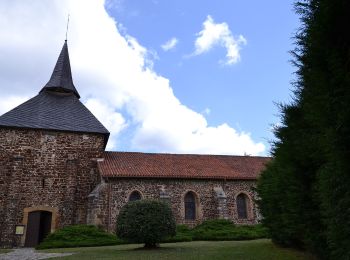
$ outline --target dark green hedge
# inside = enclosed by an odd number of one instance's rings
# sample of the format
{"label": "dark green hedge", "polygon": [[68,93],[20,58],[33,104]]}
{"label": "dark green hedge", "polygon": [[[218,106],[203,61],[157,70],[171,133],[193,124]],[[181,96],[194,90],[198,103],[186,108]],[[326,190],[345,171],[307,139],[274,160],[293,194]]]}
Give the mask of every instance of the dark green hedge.
{"label": "dark green hedge", "polygon": [[[225,220],[208,220],[192,229],[189,228],[185,225],[177,225],[176,230],[176,235],[161,240],[162,243],[181,242],[186,242],[200,240],[212,241],[237,240],[244,240],[264,238],[268,237],[267,229],[260,225],[234,225],[231,221]],[[108,233],[94,226],[88,225],[73,225],[58,230],[47,237],[37,248],[38,249],[58,248],[79,247],[100,246],[124,244],[127,243],[113,234]]]}
{"label": "dark green hedge", "polygon": [[106,232],[94,226],[90,225],[71,225],[58,230],[48,236],[37,248],[38,249],[58,248],[77,247],[103,246],[110,245],[115,245],[125,243],[125,242],[119,239],[114,235]]}
{"label": "dark green hedge", "polygon": [[255,239],[264,238],[268,237],[268,233],[266,228],[261,225],[234,225],[231,221],[227,220],[208,220],[197,226],[191,229],[184,225],[177,226],[177,233],[175,237],[165,240],[165,242],[173,242],[198,241],[204,240],[209,241],[239,240],[248,240]]}
{"label": "dark green hedge", "polygon": [[275,130],[275,139],[272,146],[273,159],[259,179],[257,189],[260,198],[259,207],[264,217],[264,224],[269,228],[273,241],[282,245],[306,248],[322,259],[350,259],[350,117],[350,0],[298,0],[295,5],[295,10],[300,16],[300,26],[295,35],[295,48],[293,52],[293,63],[296,69],[292,101],[288,104],[281,104],[281,123]]}

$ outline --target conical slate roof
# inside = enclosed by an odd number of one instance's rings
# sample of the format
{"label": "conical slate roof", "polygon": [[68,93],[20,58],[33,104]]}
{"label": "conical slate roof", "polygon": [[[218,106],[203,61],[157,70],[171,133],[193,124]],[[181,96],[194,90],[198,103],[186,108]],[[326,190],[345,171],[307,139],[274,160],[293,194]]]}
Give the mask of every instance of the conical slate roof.
{"label": "conical slate roof", "polygon": [[43,88],[40,92],[44,91],[45,90],[56,90],[54,91],[73,93],[79,98],[80,98],[80,96],[75,87],[73,83],[73,81],[71,71],[69,55],[68,50],[67,41],[65,41],[65,42],[55,66],[54,70],[49,81]]}
{"label": "conical slate roof", "polygon": [[105,144],[107,143],[109,135],[108,131],[98,120],[79,100],[80,97],[73,84],[68,53],[67,43],[65,42],[50,80],[40,92],[39,94],[8,112],[0,116],[0,127],[21,128],[52,130],[75,132],[94,133],[104,134],[105,138]]}

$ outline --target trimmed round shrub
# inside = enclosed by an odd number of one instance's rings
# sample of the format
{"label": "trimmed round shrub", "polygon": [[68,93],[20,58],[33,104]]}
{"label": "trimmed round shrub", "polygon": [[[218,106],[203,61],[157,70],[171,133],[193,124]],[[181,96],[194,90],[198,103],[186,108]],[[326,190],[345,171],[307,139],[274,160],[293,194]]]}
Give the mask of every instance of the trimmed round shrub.
{"label": "trimmed round shrub", "polygon": [[144,243],[146,248],[154,248],[163,240],[176,234],[176,225],[174,217],[169,205],[163,202],[150,200],[141,200],[137,201],[128,202],[121,210],[118,216],[117,221],[116,232],[118,237],[132,243]]}

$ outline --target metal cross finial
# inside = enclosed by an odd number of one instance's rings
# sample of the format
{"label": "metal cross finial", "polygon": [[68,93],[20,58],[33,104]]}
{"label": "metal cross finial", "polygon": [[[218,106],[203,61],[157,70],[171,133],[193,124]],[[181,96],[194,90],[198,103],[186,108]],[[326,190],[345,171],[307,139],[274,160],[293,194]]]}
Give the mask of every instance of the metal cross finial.
{"label": "metal cross finial", "polygon": [[70,15],[68,14],[67,22],[66,33],[65,41],[67,41],[67,37],[69,25],[69,19]]}

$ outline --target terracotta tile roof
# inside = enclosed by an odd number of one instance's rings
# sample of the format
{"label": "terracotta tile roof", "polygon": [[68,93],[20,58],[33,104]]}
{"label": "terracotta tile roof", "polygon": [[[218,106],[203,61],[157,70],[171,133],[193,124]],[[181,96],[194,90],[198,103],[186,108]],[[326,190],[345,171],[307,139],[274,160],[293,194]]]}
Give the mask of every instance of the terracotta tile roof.
{"label": "terracotta tile roof", "polygon": [[127,152],[104,152],[104,161],[99,161],[98,165],[100,172],[103,177],[129,178],[177,178],[200,179],[256,179],[264,168],[266,163],[271,159],[268,157],[241,156],[213,155],[165,154],[149,153]]}

